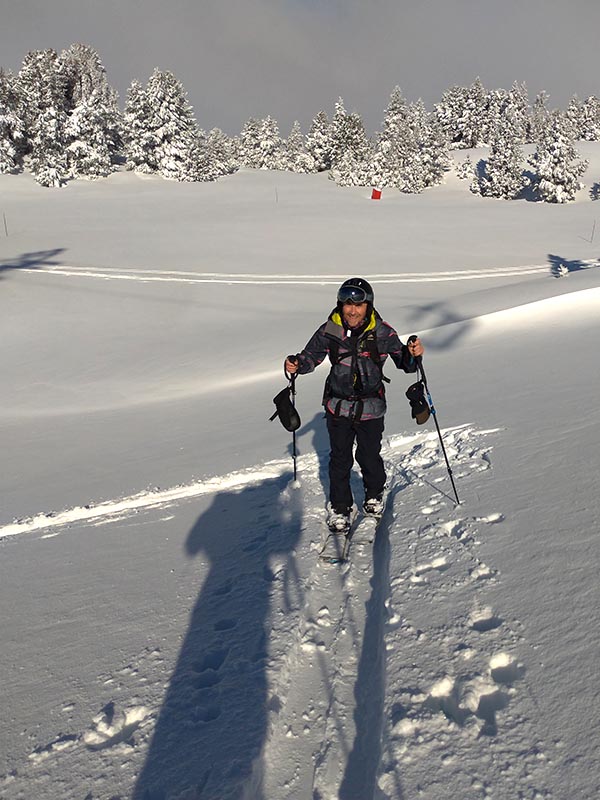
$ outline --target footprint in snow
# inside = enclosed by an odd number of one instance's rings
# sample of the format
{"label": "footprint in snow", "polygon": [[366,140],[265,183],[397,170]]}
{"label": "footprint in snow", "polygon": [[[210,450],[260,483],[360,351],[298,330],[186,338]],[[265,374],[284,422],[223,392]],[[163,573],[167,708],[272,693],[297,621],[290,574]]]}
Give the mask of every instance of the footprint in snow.
{"label": "footprint in snow", "polygon": [[149,717],[150,713],[145,707],[139,706],[124,710],[118,710],[111,700],[92,721],[92,728],[82,735],[83,742],[90,750],[101,750],[128,741],[141,724]]}
{"label": "footprint in snow", "polygon": [[488,607],[472,612],[469,622],[470,627],[477,632],[481,633],[485,633],[498,628],[502,625],[503,621],[500,617],[495,614],[491,608]]}

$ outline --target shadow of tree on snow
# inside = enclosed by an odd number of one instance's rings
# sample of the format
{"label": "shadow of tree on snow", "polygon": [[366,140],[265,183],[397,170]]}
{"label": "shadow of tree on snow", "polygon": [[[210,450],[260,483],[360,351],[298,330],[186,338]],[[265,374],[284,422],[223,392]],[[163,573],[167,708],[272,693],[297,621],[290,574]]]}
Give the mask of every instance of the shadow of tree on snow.
{"label": "shadow of tree on snow", "polygon": [[[469,331],[473,325],[473,320],[457,315],[444,301],[411,306],[405,310],[406,327],[411,329],[414,327],[416,333],[420,330],[428,330],[424,344],[427,349],[434,350],[441,350],[450,348],[459,342]],[[392,377],[394,368],[392,364],[392,369],[388,368],[389,376]]]}
{"label": "shadow of tree on snow", "polygon": [[570,273],[598,267],[598,262],[594,261],[585,261],[577,259],[567,259],[558,255],[552,254],[548,254],[548,260],[550,267],[550,272],[552,276],[558,278],[563,277]]}
{"label": "shadow of tree on snow", "polygon": [[4,273],[14,270],[37,269],[46,266],[56,266],[58,256],[65,252],[65,248],[56,248],[52,249],[25,253],[16,257],[0,260],[0,279],[4,277]]}

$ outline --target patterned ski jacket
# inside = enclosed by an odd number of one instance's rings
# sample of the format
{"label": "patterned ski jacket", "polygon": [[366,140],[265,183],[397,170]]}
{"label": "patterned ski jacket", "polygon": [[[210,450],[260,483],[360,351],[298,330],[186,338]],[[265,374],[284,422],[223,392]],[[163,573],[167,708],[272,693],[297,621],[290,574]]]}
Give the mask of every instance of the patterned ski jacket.
{"label": "patterned ski jacket", "polygon": [[393,328],[381,319],[380,315],[374,310],[364,325],[356,331],[345,327],[340,314],[335,308],[325,323],[316,331],[302,351],[297,355],[299,362],[299,374],[311,373],[328,355],[331,363],[331,369],[326,381],[323,402],[324,407],[331,414],[365,420],[381,417],[385,414],[386,408],[384,381],[388,380],[383,376],[382,368],[388,356],[392,359],[396,366],[408,373],[416,371],[416,362]]}

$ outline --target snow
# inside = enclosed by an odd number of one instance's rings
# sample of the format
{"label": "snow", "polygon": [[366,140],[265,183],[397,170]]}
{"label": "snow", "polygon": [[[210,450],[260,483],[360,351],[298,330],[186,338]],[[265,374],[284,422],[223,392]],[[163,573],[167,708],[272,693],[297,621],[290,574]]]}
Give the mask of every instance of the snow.
{"label": "snow", "polygon": [[[600,792],[598,700],[598,497],[600,269],[594,236],[595,208],[585,189],[567,206],[477,198],[453,172],[442,185],[414,197],[384,190],[382,201],[370,201],[370,189],[338,189],[324,176],[245,170],[212,184],[183,184],[118,172],[99,182],[72,182],[58,192],[39,187],[29,175],[0,176],[0,188],[8,232],[0,241],[0,309],[3,350],[0,426],[4,465],[0,511],[0,626],[3,723],[0,735],[0,795],[4,800],[260,799],[540,798],[593,800]],[[282,357],[301,348],[332,306],[335,286],[354,273],[373,280],[378,310],[404,337],[418,332],[426,347],[424,363],[461,503],[456,506],[433,420],[417,428],[404,395],[409,377],[390,369],[384,452],[389,474],[388,501],[374,544],[358,536],[346,565],[323,565],[317,556],[325,531],[327,440],[319,404],[326,368],[298,380],[298,485],[292,486],[291,436],[268,418],[283,382]],[[600,145],[578,142],[589,188],[600,173]],[[482,158],[477,150],[458,153],[454,163]]]}

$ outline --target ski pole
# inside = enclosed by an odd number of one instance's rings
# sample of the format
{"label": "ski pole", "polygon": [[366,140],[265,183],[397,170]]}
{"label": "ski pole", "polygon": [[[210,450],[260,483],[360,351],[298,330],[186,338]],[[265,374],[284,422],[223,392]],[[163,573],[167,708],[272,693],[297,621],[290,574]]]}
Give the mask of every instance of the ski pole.
{"label": "ski pole", "polygon": [[[436,412],[430,392],[428,387],[426,375],[422,363],[422,356],[415,357],[417,365],[417,369],[424,386],[430,408],[440,441],[441,448],[443,453],[449,476],[456,499],[457,506],[460,502],[457,492],[450,463],[447,455],[438,421]],[[416,342],[417,336],[412,335],[408,339],[408,343]]]}
{"label": "ski pole", "polygon": [[[291,401],[294,408],[296,407],[295,401],[296,395],[295,381],[298,373],[288,374],[284,367],[284,373],[289,383],[291,394]],[[296,431],[292,430],[292,448],[293,470],[293,478],[294,484],[297,480],[297,460],[296,437]]]}

